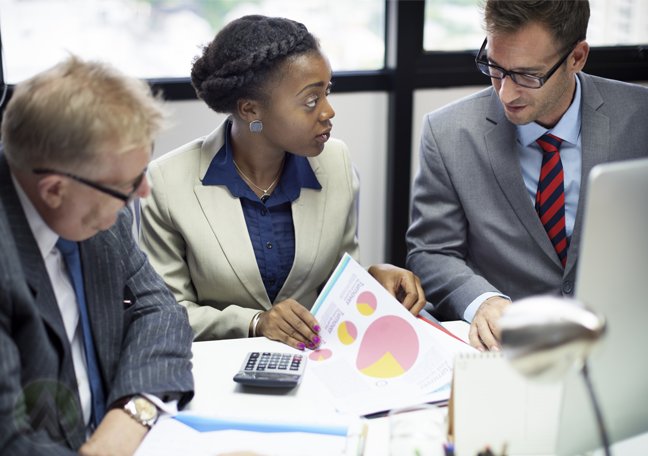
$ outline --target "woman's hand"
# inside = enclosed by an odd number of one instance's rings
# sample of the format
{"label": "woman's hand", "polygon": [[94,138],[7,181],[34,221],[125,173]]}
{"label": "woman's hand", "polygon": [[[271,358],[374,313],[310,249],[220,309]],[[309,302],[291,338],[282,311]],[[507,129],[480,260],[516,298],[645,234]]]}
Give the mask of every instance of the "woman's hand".
{"label": "woman's hand", "polygon": [[314,316],[300,304],[292,299],[287,299],[274,306],[273,308],[260,314],[259,320],[257,326],[257,334],[268,338],[269,339],[280,341],[295,348],[302,350],[307,347],[313,349],[317,347],[321,341],[317,334],[320,330],[318,323]]}
{"label": "woman's hand", "polygon": [[378,264],[370,267],[368,271],[379,283],[397,299],[415,316],[422,310],[426,302],[420,279],[410,271],[388,264]]}

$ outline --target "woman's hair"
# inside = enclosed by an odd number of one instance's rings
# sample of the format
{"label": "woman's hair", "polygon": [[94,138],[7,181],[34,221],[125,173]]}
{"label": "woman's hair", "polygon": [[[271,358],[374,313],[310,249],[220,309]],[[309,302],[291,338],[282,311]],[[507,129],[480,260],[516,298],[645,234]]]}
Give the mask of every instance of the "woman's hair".
{"label": "woman's hair", "polygon": [[277,75],[277,71],[287,59],[306,54],[319,52],[319,46],[316,39],[303,24],[284,18],[275,18],[258,15],[249,15],[236,20],[225,26],[203,50],[202,56],[196,58],[191,73],[191,80],[198,97],[206,102],[209,107],[216,112],[234,114],[237,108],[237,100],[242,99],[256,100],[267,105],[267,83]]}

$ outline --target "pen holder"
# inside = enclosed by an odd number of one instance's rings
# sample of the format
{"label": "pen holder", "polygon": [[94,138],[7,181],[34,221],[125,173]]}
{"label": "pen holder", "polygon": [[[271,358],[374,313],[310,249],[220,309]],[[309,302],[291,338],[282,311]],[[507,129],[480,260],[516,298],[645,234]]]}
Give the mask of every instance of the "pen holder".
{"label": "pen holder", "polygon": [[446,426],[446,414],[444,410],[432,405],[423,404],[418,406],[395,409],[389,413],[390,431],[390,456],[444,456],[443,446],[446,440],[445,436]]}

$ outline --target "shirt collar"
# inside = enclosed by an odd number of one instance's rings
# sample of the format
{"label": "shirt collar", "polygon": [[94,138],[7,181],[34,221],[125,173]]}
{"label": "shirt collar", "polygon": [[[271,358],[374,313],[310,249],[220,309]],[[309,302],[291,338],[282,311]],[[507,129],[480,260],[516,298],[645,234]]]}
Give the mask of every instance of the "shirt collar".
{"label": "shirt collar", "polygon": [[42,257],[44,259],[50,254],[59,238],[58,234],[51,230],[42,218],[12,172],[11,177],[29,226],[35,239]]}
{"label": "shirt collar", "polygon": [[[220,185],[226,186],[232,195],[239,198],[244,197],[252,199],[253,193],[248,185],[237,172],[234,164],[231,143],[231,132],[232,122],[228,121],[225,137],[225,143],[213,158],[203,179],[203,186]],[[322,188],[313,171],[307,158],[286,152],[283,175],[280,182],[286,195],[291,202],[297,199],[302,188],[306,188],[318,190]]]}
{"label": "shirt collar", "polygon": [[581,125],[581,85],[578,77],[574,76],[576,81],[576,88],[574,98],[571,105],[562,117],[556,126],[549,130],[534,122],[524,125],[516,125],[516,132],[518,140],[525,148],[532,144],[539,138],[546,133],[550,133],[574,145],[578,145],[578,139],[580,135]]}

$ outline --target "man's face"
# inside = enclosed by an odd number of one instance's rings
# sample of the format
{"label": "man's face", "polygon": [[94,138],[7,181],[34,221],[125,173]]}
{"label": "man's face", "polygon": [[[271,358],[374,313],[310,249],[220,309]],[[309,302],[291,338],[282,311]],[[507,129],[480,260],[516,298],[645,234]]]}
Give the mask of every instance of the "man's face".
{"label": "man's face", "polygon": [[[569,69],[574,57],[570,55],[565,62],[540,89],[526,88],[518,85],[508,76],[500,80],[492,78],[492,83],[503,105],[507,118],[516,125],[524,125],[535,121],[539,124],[548,128],[555,126],[570,105],[574,94],[575,84],[573,73]],[[534,23],[515,33],[506,35],[488,34],[488,62],[507,70],[539,76],[543,76],[560,60],[561,56],[550,34],[543,26]]]}
{"label": "man's face", "polygon": [[[58,221],[55,231],[63,237],[70,240],[81,241],[89,238],[101,231],[109,229],[116,221],[118,212],[125,207],[124,201],[69,178],[64,204],[60,207]],[[134,149],[121,153],[115,153],[116,147],[104,146],[99,152],[97,161],[90,172],[80,176],[100,185],[117,191],[124,194],[130,194],[134,188],[134,184],[145,170],[150,159],[150,147],[143,147]],[[137,190],[136,197],[146,197],[151,191],[145,176]]]}

